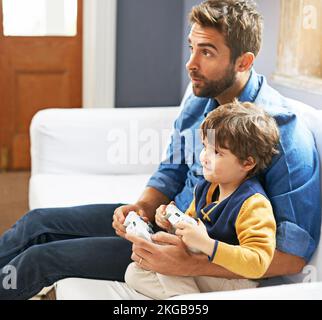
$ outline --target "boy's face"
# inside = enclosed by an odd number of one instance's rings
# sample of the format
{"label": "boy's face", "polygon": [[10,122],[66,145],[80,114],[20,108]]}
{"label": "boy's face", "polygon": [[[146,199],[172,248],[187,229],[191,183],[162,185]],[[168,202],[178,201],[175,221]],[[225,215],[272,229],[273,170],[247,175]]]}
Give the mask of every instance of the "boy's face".
{"label": "boy's face", "polygon": [[186,67],[192,82],[194,94],[199,97],[206,97],[215,98],[219,96],[228,89],[233,86],[236,80],[236,74],[235,67],[230,58],[230,50],[225,42],[224,36],[214,28],[207,27],[203,27],[197,24],[194,24],[191,29],[188,39],[191,55]]}
{"label": "boy's face", "polygon": [[240,162],[238,158],[227,149],[217,148],[213,145],[208,143],[207,139],[204,139],[203,142],[204,147],[200,155],[200,159],[203,169],[203,174],[205,179],[210,182],[213,183],[223,184],[238,183],[245,179],[248,172],[244,166]]}

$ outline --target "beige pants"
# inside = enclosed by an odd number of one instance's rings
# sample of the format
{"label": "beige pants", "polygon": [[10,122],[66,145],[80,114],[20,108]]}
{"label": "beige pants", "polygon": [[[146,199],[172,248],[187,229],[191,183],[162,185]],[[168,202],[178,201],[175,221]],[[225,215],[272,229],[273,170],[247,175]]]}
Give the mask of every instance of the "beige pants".
{"label": "beige pants", "polygon": [[135,263],[131,263],[128,267],[125,274],[125,282],[132,288],[138,292],[153,299],[161,300],[170,298],[171,297],[184,294],[199,293],[217,291],[223,291],[243,289],[250,288],[254,288],[258,286],[258,282],[246,279],[230,279],[202,276],[194,277],[172,276],[167,276],[154,272],[145,270],[141,268]]}

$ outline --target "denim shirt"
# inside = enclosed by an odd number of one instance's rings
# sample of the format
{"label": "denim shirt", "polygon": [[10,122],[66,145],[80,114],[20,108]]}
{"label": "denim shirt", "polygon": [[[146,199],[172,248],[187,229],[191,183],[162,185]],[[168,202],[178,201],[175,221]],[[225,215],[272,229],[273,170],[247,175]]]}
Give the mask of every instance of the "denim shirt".
{"label": "denim shirt", "polygon": [[[309,261],[319,242],[321,223],[320,172],[319,157],[312,134],[301,119],[288,109],[290,102],[268,85],[265,78],[252,70],[251,76],[239,98],[241,102],[253,102],[262,107],[276,119],[280,132],[279,154],[274,157],[270,166],[259,177],[272,204],[277,225],[277,249],[283,252],[301,257]],[[202,170],[199,155],[203,147],[201,142],[199,129],[202,122],[210,111],[214,110],[220,104],[214,99],[196,97],[192,94],[186,101],[184,106],[174,125],[174,130],[167,151],[167,155],[149,181],[147,186],[155,188],[176,202],[177,207],[183,211],[188,208],[193,198],[194,187],[202,178]]]}

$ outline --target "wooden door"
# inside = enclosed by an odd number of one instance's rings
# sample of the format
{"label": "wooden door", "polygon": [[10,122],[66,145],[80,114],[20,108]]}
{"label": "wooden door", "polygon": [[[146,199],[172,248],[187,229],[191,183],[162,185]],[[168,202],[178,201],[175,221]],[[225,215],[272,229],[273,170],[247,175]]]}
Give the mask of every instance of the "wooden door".
{"label": "wooden door", "polygon": [[81,107],[82,101],[82,1],[78,0],[77,29],[77,35],[72,37],[56,36],[33,37],[19,36],[4,36],[3,29],[3,7],[2,0],[0,0],[0,169],[11,170],[30,170],[30,150],[29,129],[32,118],[38,110],[49,108],[76,108]]}

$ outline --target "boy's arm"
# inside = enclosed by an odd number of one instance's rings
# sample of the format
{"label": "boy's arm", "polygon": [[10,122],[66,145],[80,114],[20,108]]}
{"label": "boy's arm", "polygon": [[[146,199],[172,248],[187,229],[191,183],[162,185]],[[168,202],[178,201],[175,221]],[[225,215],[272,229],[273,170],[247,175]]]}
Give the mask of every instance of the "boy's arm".
{"label": "boy's arm", "polygon": [[232,272],[240,275],[246,278],[261,278],[267,271],[273,259],[276,243],[275,237],[276,229],[276,225],[272,208],[268,200],[263,196],[258,193],[247,199],[244,203],[240,211],[235,224],[237,236],[239,240],[239,245],[232,245],[215,240],[214,249],[211,261],[220,266]]}

